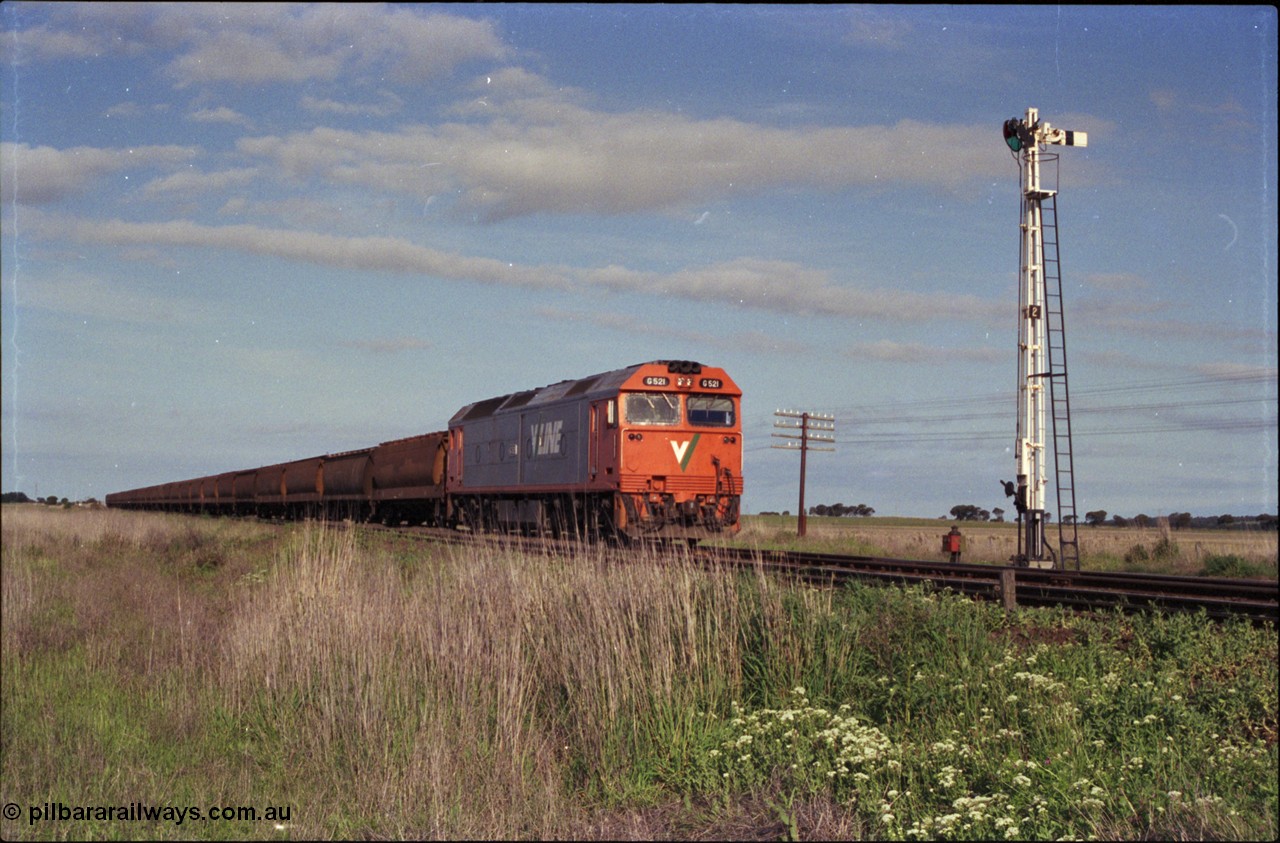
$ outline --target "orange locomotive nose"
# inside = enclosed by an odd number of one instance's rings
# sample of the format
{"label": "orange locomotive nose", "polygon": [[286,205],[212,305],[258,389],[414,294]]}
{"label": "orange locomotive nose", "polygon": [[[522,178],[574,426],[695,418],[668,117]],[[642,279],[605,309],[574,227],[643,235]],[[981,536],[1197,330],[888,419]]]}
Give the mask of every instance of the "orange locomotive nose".
{"label": "orange locomotive nose", "polygon": [[741,481],[741,434],[738,403],[741,393],[720,370],[665,371],[654,366],[639,373],[624,386],[620,401],[622,411],[620,491],[631,523],[664,535],[690,530],[731,531],[737,529]]}

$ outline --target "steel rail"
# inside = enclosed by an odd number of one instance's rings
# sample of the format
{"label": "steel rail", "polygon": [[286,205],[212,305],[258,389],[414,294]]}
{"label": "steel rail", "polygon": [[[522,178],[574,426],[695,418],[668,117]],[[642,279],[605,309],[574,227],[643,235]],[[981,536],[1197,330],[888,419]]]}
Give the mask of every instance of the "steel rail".
{"label": "steel rail", "polygon": [[[1125,572],[1071,571],[850,555],[741,548],[699,547],[688,549],[681,543],[675,549],[704,564],[755,567],[823,586],[862,581],[893,585],[925,585],[937,589],[947,589],[979,599],[1001,601],[1008,609],[1016,606],[1059,607],[1082,611],[1117,610],[1124,611],[1203,612],[1215,619],[1243,618],[1256,623],[1280,622],[1280,585],[1277,581]],[[605,547],[625,561],[627,548],[571,541],[498,534],[473,534],[439,529],[383,527],[393,532],[449,543],[481,543],[541,554],[572,553]]]}
{"label": "steel rail", "polygon": [[902,584],[928,584],[985,599],[1001,600],[1006,606],[1056,606],[1084,610],[1162,611],[1166,612],[1205,611],[1208,616],[1220,619],[1239,617],[1260,623],[1280,621],[1280,586],[1276,581],[1117,572],[1063,571],[860,556],[742,549],[709,548],[698,551],[706,561],[742,565],[759,564],[777,572],[791,572],[808,581],[844,582],[862,580]]}

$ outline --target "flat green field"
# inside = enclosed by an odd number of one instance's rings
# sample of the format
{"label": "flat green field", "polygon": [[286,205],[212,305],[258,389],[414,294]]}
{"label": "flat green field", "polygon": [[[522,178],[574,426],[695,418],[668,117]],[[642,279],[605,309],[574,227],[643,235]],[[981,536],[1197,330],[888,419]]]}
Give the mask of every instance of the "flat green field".
{"label": "flat green field", "polygon": [[862,586],[821,590],[752,571],[719,571],[641,554],[622,560],[594,549],[550,558],[490,545],[448,546],[361,528],[5,505],[0,566],[0,838],[19,839],[1057,839],[1275,839],[1277,832],[1277,630],[1187,616],[1085,616],[1035,608],[1011,612],[943,592]]}

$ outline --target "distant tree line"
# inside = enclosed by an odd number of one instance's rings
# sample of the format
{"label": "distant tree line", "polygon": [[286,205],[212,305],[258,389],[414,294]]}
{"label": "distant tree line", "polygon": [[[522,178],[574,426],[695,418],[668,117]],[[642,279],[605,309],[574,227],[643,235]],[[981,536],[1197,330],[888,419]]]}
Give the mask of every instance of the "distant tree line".
{"label": "distant tree line", "polygon": [[[1235,516],[1228,514],[1213,516],[1194,516],[1188,512],[1175,512],[1166,516],[1152,517],[1142,513],[1129,518],[1116,514],[1112,515],[1102,509],[1085,513],[1085,523],[1092,527],[1109,526],[1124,527],[1128,526],[1153,527],[1164,523],[1171,529],[1208,529],[1215,528],[1275,530],[1280,526],[1275,515],[1265,513],[1254,516]],[[953,506],[948,513],[956,521],[988,521],[1001,522],[1005,520],[1006,511],[997,507],[990,510],[971,504]],[[1052,521],[1053,513],[1045,512],[1045,521]],[[1075,517],[1068,517],[1064,523],[1072,523]]]}
{"label": "distant tree line", "polygon": [[1154,518],[1145,514],[1139,514],[1129,518],[1116,514],[1109,515],[1104,509],[1085,513],[1086,524],[1092,527],[1109,526],[1124,527],[1128,526],[1145,527],[1158,526],[1163,520],[1171,529],[1206,528],[1254,529],[1277,530],[1277,519],[1275,515],[1264,513],[1253,516],[1236,516],[1229,514],[1213,516],[1194,516],[1188,512],[1174,512],[1166,516]]}
{"label": "distant tree line", "polygon": [[[6,492],[0,495],[0,503],[35,503],[53,506],[59,505],[66,506],[72,503],[68,498],[52,495],[45,497],[30,498],[24,492]],[[90,498],[84,503],[91,504],[98,504],[95,498]]]}
{"label": "distant tree line", "polygon": [[843,517],[868,517],[875,514],[875,509],[864,504],[849,506],[842,503],[837,503],[832,505],[820,504],[809,508],[808,514],[816,516]]}
{"label": "distant tree line", "polygon": [[965,505],[957,505],[951,508],[950,514],[956,521],[992,521],[1003,522],[1005,511],[999,507],[988,510],[975,505]]}

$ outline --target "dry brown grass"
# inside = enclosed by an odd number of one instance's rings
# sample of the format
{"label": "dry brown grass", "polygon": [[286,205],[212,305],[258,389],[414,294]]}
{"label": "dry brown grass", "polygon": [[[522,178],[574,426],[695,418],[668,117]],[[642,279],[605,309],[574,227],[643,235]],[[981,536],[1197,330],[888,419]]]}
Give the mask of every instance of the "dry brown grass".
{"label": "dry brown grass", "polygon": [[84,511],[24,505],[4,507],[3,550],[4,648],[10,656],[45,650],[62,651],[75,646],[83,647],[90,667],[118,670],[131,677],[161,672],[173,667],[191,668],[196,658],[210,659],[200,644],[214,636],[227,605],[212,599],[203,585],[215,575],[233,578],[244,573],[248,556],[234,553],[235,548],[267,537],[267,527],[249,522],[203,521],[112,510]]}
{"label": "dry brown grass", "polygon": [[[593,548],[573,556],[534,559],[498,548],[444,547],[407,561],[358,530],[313,523],[282,528],[256,523],[124,512],[5,507],[2,590],[6,701],[14,718],[46,722],[44,742],[20,741],[22,790],[87,798],[81,780],[108,801],[173,800],[176,787],[196,802],[292,804],[301,835],[497,838],[594,836],[617,817],[599,809],[647,778],[634,770],[643,758],[679,758],[702,727],[696,708],[741,697],[741,582],[682,562],[632,557],[622,563]],[[803,650],[777,584],[760,575],[751,609],[765,612],[764,634],[785,654]],[[42,697],[76,699],[57,713],[42,714]]]}
{"label": "dry brown grass", "polygon": [[[1172,531],[1159,527],[1094,527],[1082,525],[1077,529],[1083,568],[1095,570],[1137,569],[1182,574],[1198,574],[1207,558],[1232,554],[1276,576],[1277,532],[1269,531],[1189,529]],[[809,518],[805,545],[836,552],[872,552],[892,557],[928,560],[943,559],[939,541],[955,521],[898,524],[847,518]],[[965,537],[964,562],[1004,564],[1016,553],[1017,535],[1015,523],[975,522],[958,524]],[[795,541],[794,518],[788,528],[780,529],[775,519],[747,519],[738,541],[761,544]],[[1150,554],[1164,538],[1176,545],[1176,554],[1143,565],[1125,562],[1125,557],[1135,546],[1143,546]],[[1058,527],[1051,523],[1048,535],[1051,546],[1057,547]]]}
{"label": "dry brown grass", "polygon": [[686,565],[631,559],[623,565],[592,549],[579,556],[537,560],[491,548],[447,548],[431,564],[409,569],[374,563],[357,547],[355,531],[309,526],[297,534],[270,575],[235,614],[218,671],[218,683],[251,735],[279,729],[289,758],[336,760],[334,775],[308,783],[314,797],[353,800],[375,816],[399,816],[405,824],[392,832],[412,836],[575,836],[592,826],[563,783],[603,794],[616,787],[606,771],[632,764],[658,741],[678,735],[696,700],[728,698],[739,681],[738,595],[732,580]]}
{"label": "dry brown grass", "polygon": [[[322,768],[332,774],[306,783],[314,801],[337,800],[362,805],[370,816],[399,816],[406,825],[377,831],[409,836],[484,836],[493,826],[472,824],[491,814],[544,826],[541,820],[562,810],[557,782],[524,776],[525,769],[555,771],[553,736],[531,733],[524,698],[531,694],[530,678],[522,670],[520,635],[512,635],[512,621],[519,621],[510,576],[487,565],[475,573],[437,568],[422,571],[410,589],[393,566],[364,564],[352,531],[308,527],[282,553],[281,563],[237,612],[219,668],[219,680],[237,717],[265,748],[276,729],[285,752],[313,774]],[[484,589],[447,579],[485,576]]]}

